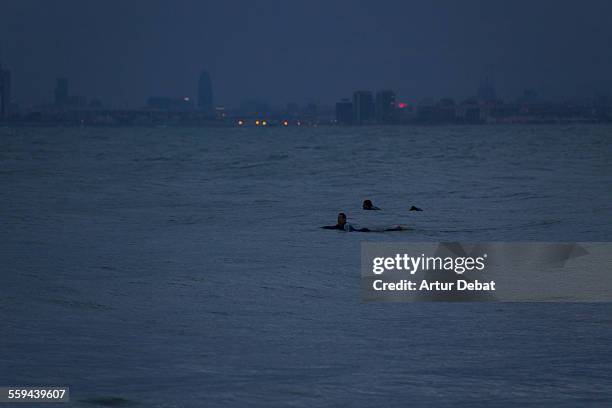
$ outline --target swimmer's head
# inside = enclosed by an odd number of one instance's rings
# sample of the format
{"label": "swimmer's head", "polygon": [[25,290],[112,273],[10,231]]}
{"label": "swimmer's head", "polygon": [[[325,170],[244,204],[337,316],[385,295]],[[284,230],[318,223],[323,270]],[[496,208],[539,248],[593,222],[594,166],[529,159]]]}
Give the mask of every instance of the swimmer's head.
{"label": "swimmer's head", "polygon": [[365,210],[369,210],[373,208],[373,204],[371,200],[368,199],[363,201],[362,208]]}
{"label": "swimmer's head", "polygon": [[346,224],[346,220],[347,220],[346,214],[342,213],[339,213],[337,219],[337,223],[342,226]]}

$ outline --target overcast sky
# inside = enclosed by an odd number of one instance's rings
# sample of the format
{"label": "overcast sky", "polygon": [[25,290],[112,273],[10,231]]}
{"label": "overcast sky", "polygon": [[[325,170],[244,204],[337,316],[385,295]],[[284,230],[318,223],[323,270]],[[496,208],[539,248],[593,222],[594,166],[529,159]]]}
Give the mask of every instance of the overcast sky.
{"label": "overcast sky", "polygon": [[258,98],[280,106],[292,100],[301,104],[312,101],[328,105],[358,89],[394,88],[402,101],[413,102],[422,98],[451,96],[459,99],[475,94],[479,81],[489,75],[502,98],[515,98],[526,88],[536,88],[542,96],[551,99],[591,93],[598,88],[609,90],[612,78],[612,0],[559,1],[537,0],[523,1],[432,1],[428,0],[412,1],[261,1],[129,0],[117,1],[53,0],[0,0],[0,45],[4,66],[12,69],[14,97],[24,106],[52,100],[55,77],[69,77],[71,94],[102,98],[105,103],[120,106],[142,106],[147,96],[196,96],[199,70],[208,69],[212,78],[216,104],[236,106],[245,99]]}

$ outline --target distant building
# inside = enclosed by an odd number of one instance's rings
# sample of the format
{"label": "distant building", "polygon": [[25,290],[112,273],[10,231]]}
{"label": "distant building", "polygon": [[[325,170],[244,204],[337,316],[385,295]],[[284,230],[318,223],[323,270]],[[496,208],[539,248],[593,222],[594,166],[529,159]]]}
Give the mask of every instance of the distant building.
{"label": "distant building", "polygon": [[349,99],[342,99],[341,101],[336,103],[335,108],[335,115],[337,123],[343,125],[351,125],[353,122],[353,105]]}
{"label": "distant building", "polygon": [[375,113],[377,122],[387,124],[396,122],[396,96],[394,92],[390,90],[385,90],[377,92],[376,97],[376,102]]}
{"label": "distant building", "polygon": [[373,99],[372,92],[368,91],[355,91],[353,95],[353,123],[357,125],[367,124],[373,122],[375,118],[375,114],[374,103]]}
{"label": "distant building", "polygon": [[54,93],[55,99],[55,106],[67,106],[69,102],[69,97],[68,78],[57,78],[56,85]]}
{"label": "distant building", "polygon": [[87,107],[87,97],[79,95],[70,95],[68,99],[68,105],[72,108],[83,108]]}
{"label": "distant building", "polygon": [[209,114],[213,114],[214,112],[213,97],[212,84],[208,71],[203,70],[200,75],[199,79],[198,88],[198,108],[202,111]]}
{"label": "distant building", "polygon": [[228,115],[226,110],[224,106],[219,106],[215,108],[215,115],[214,115],[216,119],[220,119],[221,120],[225,119]]}
{"label": "distant building", "polygon": [[417,121],[425,123],[435,123],[437,116],[437,105],[434,99],[430,98],[426,98],[418,102],[417,108]]}
{"label": "distant building", "polygon": [[102,101],[96,98],[90,100],[88,106],[91,108],[99,109],[103,107]]}
{"label": "distant building", "polygon": [[457,118],[462,122],[470,124],[475,124],[482,123],[483,119],[481,109],[481,105],[478,100],[474,98],[470,98],[462,102],[457,108]]}
{"label": "distant building", "polygon": [[436,121],[440,123],[451,123],[455,121],[456,117],[456,105],[454,99],[450,98],[442,98],[437,104]]}
{"label": "distant building", "polygon": [[11,72],[7,69],[3,69],[0,64],[0,119],[4,119],[8,118],[10,114],[11,100]]}
{"label": "distant building", "polygon": [[525,89],[522,96],[518,98],[517,103],[526,105],[535,104],[539,102],[539,96],[537,91],[533,89]]}

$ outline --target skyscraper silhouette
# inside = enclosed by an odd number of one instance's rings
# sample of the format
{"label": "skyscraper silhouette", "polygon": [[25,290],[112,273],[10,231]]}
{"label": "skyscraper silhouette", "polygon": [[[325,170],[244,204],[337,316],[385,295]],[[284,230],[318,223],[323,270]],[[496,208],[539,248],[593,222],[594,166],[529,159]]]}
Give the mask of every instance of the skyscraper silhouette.
{"label": "skyscraper silhouette", "polygon": [[338,124],[349,125],[353,123],[353,103],[348,99],[344,99],[339,102],[337,102],[335,108],[336,120]]}
{"label": "skyscraper silhouette", "polygon": [[359,125],[366,124],[373,121],[375,116],[374,100],[373,99],[372,92],[368,91],[355,91],[353,95],[353,123]]}
{"label": "skyscraper silhouette", "polygon": [[203,70],[200,75],[199,79],[198,90],[198,106],[200,110],[208,114],[212,114],[214,112],[213,99],[212,85],[211,80],[209,74],[206,70]]}

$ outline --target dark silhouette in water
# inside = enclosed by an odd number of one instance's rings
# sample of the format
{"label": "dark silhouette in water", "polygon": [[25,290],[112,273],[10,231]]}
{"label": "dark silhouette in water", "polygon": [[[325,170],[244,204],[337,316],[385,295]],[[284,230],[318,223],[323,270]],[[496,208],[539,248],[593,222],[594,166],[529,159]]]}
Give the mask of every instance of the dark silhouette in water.
{"label": "dark silhouette in water", "polygon": [[412,207],[408,210],[411,211],[423,211],[422,209],[414,206],[410,206]]}
{"label": "dark silhouette in water", "polygon": [[351,232],[355,231],[360,232],[370,232],[368,228],[357,229],[351,226],[347,221],[346,214],[341,212],[337,217],[337,224],[332,226],[324,226],[320,228],[327,229],[331,229],[342,230],[347,232]]}
{"label": "dark silhouette in water", "polygon": [[381,208],[374,206],[371,200],[367,199],[365,201],[364,199],[362,206],[363,210],[381,210]]}
{"label": "dark silhouette in water", "polygon": [[332,226],[324,226],[320,228],[327,229],[340,230],[348,232],[373,232],[396,231],[400,231],[408,229],[406,226],[398,225],[396,227],[388,228],[380,230],[372,230],[368,228],[356,228],[347,222],[346,214],[342,212],[338,214],[337,220],[337,224]]}

